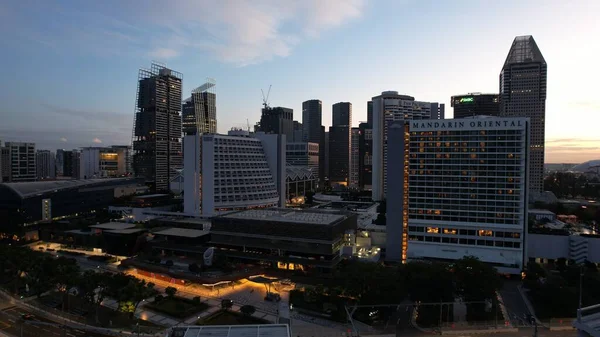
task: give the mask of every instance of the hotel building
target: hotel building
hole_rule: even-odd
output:
[[[520,273],[524,266],[527,217],[529,135],[529,118],[516,118],[478,117],[474,118],[439,120],[417,120],[396,122],[390,125],[388,166],[389,172],[397,172],[388,177],[388,206],[387,226],[386,259],[405,262],[410,259],[453,260],[468,256],[474,256],[495,266],[500,272],[515,274]]]

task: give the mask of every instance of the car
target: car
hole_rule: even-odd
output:
[[[26,313],[22,313],[21,316],[22,319],[25,320],[31,320],[35,317],[31,314]]]

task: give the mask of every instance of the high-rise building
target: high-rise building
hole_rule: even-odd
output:
[[[184,211],[189,214],[199,214],[209,216],[216,215],[228,211],[254,208],[277,207],[285,207],[286,179],[286,146],[285,135],[268,134],[260,133],[252,135],[246,130],[231,130],[228,135],[212,134],[201,134],[187,135],[183,138],[185,143],[184,192]]]
[[[4,146],[3,147],[1,141],[0,144],[0,182],[9,182],[10,176],[10,152],[8,148]]]
[[[341,102],[332,105],[332,119],[333,123],[329,130],[329,161],[329,168],[328,177],[331,186],[349,186],[351,147],[351,131],[352,105],[348,102]]]
[[[13,182],[28,182],[35,181],[37,177],[36,172],[36,158],[35,143],[13,142],[6,142],[5,145],[9,152],[10,173],[8,181]]]
[[[329,163],[330,165],[329,156],[329,132],[324,132],[323,135],[322,142],[324,149],[320,145],[319,164],[319,176],[320,186],[323,187],[329,171]]]
[[[129,175],[133,174],[132,163],[132,150],[131,146],[127,145],[114,145],[110,147],[112,151],[118,155],[117,174],[120,176],[125,175]]]
[[[451,97],[451,105],[454,110],[453,118],[461,118],[479,116],[499,116],[499,94],[470,93],[465,95],[457,95]]]
[[[72,178],[77,179],[85,179],[85,178],[82,174],[82,154],[80,150],[75,149],[71,152],[72,154],[72,163],[71,161],[72,169]]]
[[[38,180],[55,179],[56,177],[56,171],[55,154],[48,150],[38,150],[36,153],[36,172]]]
[[[373,135],[372,126],[368,123],[359,123],[359,139],[358,176],[358,188],[361,190],[372,190],[372,171],[373,167],[372,162],[373,161],[372,154],[372,145]]]
[[[294,132],[293,109],[282,107],[271,107],[267,106],[262,109],[259,131],[269,134],[285,134],[287,139],[292,140],[294,137]]]
[[[72,151],[63,151],[63,176],[68,177],[75,177],[76,175],[74,170],[73,169],[73,160],[74,150]]]
[[[119,177],[127,175],[127,165],[130,155],[130,147],[126,146],[114,146],[110,147],[86,147],[81,149],[80,174],[79,172],[80,179],[102,178],[111,177]]]
[[[387,150],[388,142],[387,137],[388,127],[392,122],[397,121],[425,119],[436,119],[443,118],[444,114],[444,104],[415,101],[414,97],[404,95],[400,95],[395,91],[385,91],[380,95],[372,98],[373,106],[373,122],[372,126],[373,134],[373,143],[372,188],[372,198],[377,201],[385,199],[387,188]]]
[[[492,264],[502,273],[520,274],[526,260],[525,244],[527,233],[528,176],[527,169],[529,146],[529,118],[476,117],[461,119],[396,121],[389,127],[388,170],[393,173],[388,178],[388,206],[387,217],[386,258],[404,262],[411,259],[427,259],[449,261],[468,256],[476,256],[482,261]]]
[[[545,109],[547,78],[547,64],[541,52],[532,36],[518,36],[514,40],[500,74],[500,116],[507,117],[529,117],[531,121],[531,146],[529,167],[530,189],[534,192],[543,192],[545,137]]]
[[[367,104],[367,123],[372,126],[373,124],[373,103],[372,101],[368,101]]]
[[[293,136],[291,140],[288,142],[302,142],[303,140],[303,128],[302,123],[301,123],[297,121],[293,121]]]
[[[216,95],[214,90],[216,85],[215,81],[212,79],[207,79],[207,82],[192,91],[191,96],[184,101],[182,107],[182,130],[184,134],[189,135],[199,133],[217,133],[216,104]]]
[[[318,143],[320,152],[319,161],[319,178],[320,186],[323,186],[324,180],[327,174],[325,167],[325,162],[326,158],[325,153],[325,130],[322,124],[322,103],[319,99],[314,99],[303,102],[302,109],[303,142],[307,142]]]
[[[351,130],[351,152],[350,165],[349,184],[351,188],[355,189],[359,189],[359,153],[360,133],[360,129],[354,126]]]
[[[64,154],[65,150],[63,149],[56,149],[55,161],[56,169],[55,167],[56,176],[63,176],[63,169],[64,169],[63,165],[64,159]]]
[[[319,164],[319,143],[301,142],[292,142],[286,144],[286,161],[288,165],[298,167],[305,167],[309,169],[312,173],[314,177],[318,180]]]
[[[153,63],[150,69],[139,69],[137,103],[135,114],[133,147],[134,153],[133,168],[136,176],[144,178],[148,186],[154,191],[168,191],[170,179],[178,174],[183,165],[181,136],[182,132],[182,121],[181,117],[182,103],[182,74],[158,64]]]

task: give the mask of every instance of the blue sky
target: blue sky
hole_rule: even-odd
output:
[[[5,68],[0,80],[0,140],[37,141],[39,149],[73,148],[98,144],[126,144],[130,142],[138,68],[157,60],[184,74],[184,94],[211,77],[217,80],[217,115],[219,132],[225,132],[232,127],[245,127],[247,118],[252,126],[260,118],[261,90],[272,85],[270,104],[293,108],[296,120],[301,120],[301,101],[316,98],[323,100],[323,125],[331,125],[331,104],[342,101],[352,101],[354,124],[366,119],[366,101],[385,90],[395,90],[422,100],[447,103],[447,116],[451,116],[450,95],[471,92],[498,92],[498,74],[513,40],[516,35],[533,35],[548,64],[548,94],[546,116],[547,162],[577,162],[600,158],[600,137],[597,133],[600,109],[597,80],[600,76],[597,60],[600,53],[600,29],[595,16],[600,10],[600,1],[555,1],[329,0],[210,0],[51,1],[7,0],[0,3],[0,39],[3,45],[0,59]]]

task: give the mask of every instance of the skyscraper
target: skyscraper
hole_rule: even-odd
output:
[[[453,118],[461,118],[479,116],[499,116],[499,94],[470,93],[465,95],[457,95],[451,97],[451,105],[454,110]]]
[[[359,144],[358,173],[358,188],[361,190],[372,190],[372,143],[373,137],[372,126],[368,123],[359,123]]]
[[[260,122],[260,128],[256,131],[261,131],[267,134],[285,134],[288,140],[292,141],[294,137],[294,132],[293,109],[282,107],[271,107],[267,106],[262,109],[262,112]]]
[[[216,95],[214,89],[216,85],[215,81],[212,79],[207,79],[208,81],[201,86],[193,90],[190,97],[184,100],[182,108],[182,129],[184,134],[189,135],[200,133],[217,133],[216,106]]]
[[[56,173],[55,154],[48,150],[38,150],[36,153],[36,170],[37,178],[40,180],[48,179],[52,179],[56,178]]]
[[[318,143],[320,152],[319,159],[319,178],[321,187],[323,185],[326,174],[325,167],[325,131],[322,125],[322,103],[319,99],[314,99],[303,102],[302,109],[302,116],[303,138],[304,142]]]
[[[359,189],[359,153],[360,133],[360,129],[357,127],[353,127],[351,130],[351,150],[349,182],[350,187],[355,189]]]
[[[529,176],[530,190],[534,192],[543,192],[545,137],[545,108],[547,77],[547,64],[532,36],[517,36],[513,42],[499,77],[500,97],[500,116],[511,117],[529,117],[531,122]]]
[[[351,129],[352,107],[351,103],[347,102],[341,102],[332,105],[332,119],[333,123],[329,130],[329,170],[328,175],[331,186],[343,186],[348,187],[350,182],[349,180],[350,176],[351,138]]]
[[[404,262],[408,259],[424,259],[448,261],[471,255],[495,266],[500,273],[520,274],[527,260],[525,245],[527,234],[528,205],[527,174],[527,161],[529,149],[529,118],[480,117],[474,118],[393,122],[389,129],[389,153],[388,168],[391,173],[388,180],[386,259]]]
[[[55,170],[56,172],[56,176],[63,176],[63,167],[65,149],[58,149],[56,150],[55,161],[56,168]]]
[[[139,69],[137,105],[135,113],[133,147],[134,153],[133,168],[136,176],[145,178],[146,183],[154,191],[165,191],[169,189],[169,179],[178,174],[183,165],[181,136],[182,130],[181,110],[182,106],[182,74],[158,64],[153,63],[150,69]]]
[[[415,101],[414,97],[403,95],[399,95],[397,91],[385,91],[380,95],[372,98],[373,106],[373,140],[372,195],[373,200],[377,201],[385,199],[387,188],[387,149],[388,143],[387,139],[388,127],[392,122],[417,119],[438,119],[444,117],[444,104]]]

